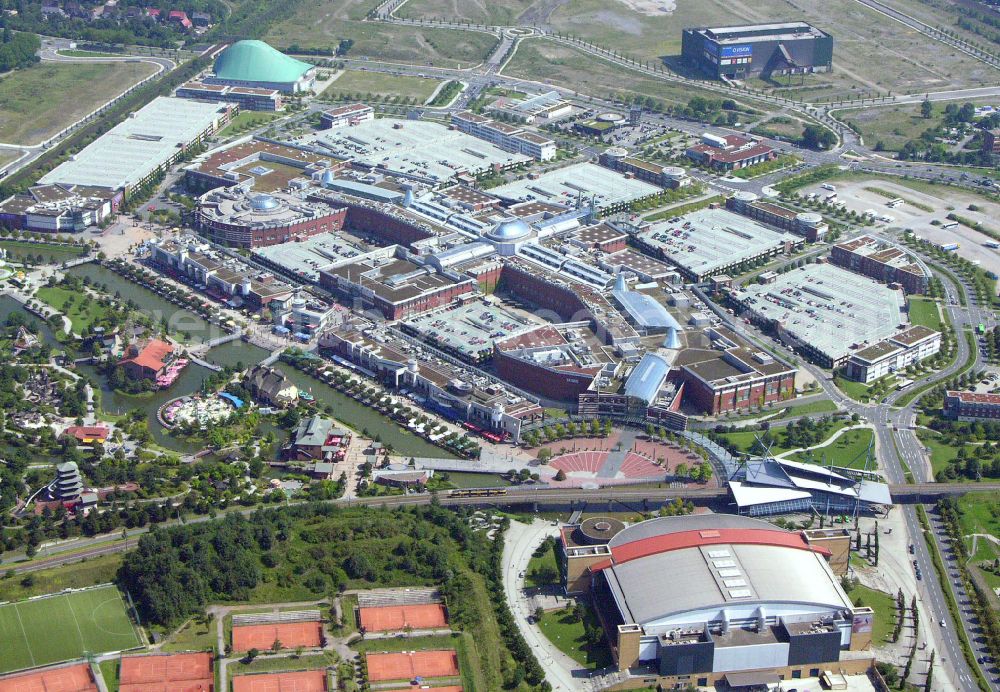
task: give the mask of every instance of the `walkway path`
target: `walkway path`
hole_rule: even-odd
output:
[[[783,459],[795,454],[808,451],[824,448],[833,444],[841,435],[854,430],[863,429],[870,429],[874,431],[873,425],[868,424],[857,424],[859,425],[846,426],[838,430],[830,437],[819,444],[804,448],[798,448],[789,450],[773,456],[779,459]]]
[[[546,673],[546,677],[554,690],[566,692],[585,689],[584,678],[588,676],[588,672],[580,668],[579,664],[558,649],[541,633],[540,629],[527,623],[527,618],[531,613],[531,608],[524,592],[524,579],[518,575],[526,571],[534,550],[546,537],[558,535],[558,528],[537,519],[531,524],[512,521],[506,534],[502,562],[502,574],[506,599],[509,604],[518,628]]]

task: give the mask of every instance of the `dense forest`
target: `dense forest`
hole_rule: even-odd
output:
[[[37,35],[23,32],[16,33],[5,27],[0,38],[0,73],[29,66],[37,62],[38,58],[36,54],[40,47],[40,40]]]
[[[468,514],[449,510],[436,505],[400,509],[343,508],[317,503],[257,511],[248,517],[233,513],[218,521],[153,530],[140,539],[137,549],[128,554],[117,576],[122,587],[130,592],[142,617],[153,626],[170,627],[199,612],[209,603],[238,601],[275,602],[328,597],[345,589],[392,586],[437,585],[446,597],[453,628],[472,633],[481,667],[490,689],[548,689],[540,667],[519,632],[504,599],[501,578],[502,534],[491,541],[482,530],[471,529]]]

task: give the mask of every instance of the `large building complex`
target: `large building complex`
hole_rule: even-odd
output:
[[[684,276],[694,281],[702,281],[715,274],[721,274],[763,259],[788,252],[804,243],[802,237],[766,227],[751,219],[720,209],[703,209],[684,216],[641,226],[635,240],[643,249],[674,264]]]
[[[503,149],[489,142],[437,123],[423,121],[383,118],[359,123],[355,126],[321,131],[313,138],[316,146],[338,158],[351,159],[355,165],[434,184],[443,183],[461,174],[472,175],[531,162],[529,155]]]
[[[452,114],[451,122],[461,131],[487,141],[504,150],[528,156],[540,161],[548,161],[556,156],[556,144],[553,140],[523,128],[496,121],[467,111]]]
[[[661,192],[661,187],[613,171],[593,163],[585,162],[549,171],[532,178],[519,180],[491,189],[492,193],[509,202],[535,201],[570,206],[580,203],[592,203],[595,208],[605,213],[610,213],[627,209],[630,204]]]
[[[883,282],[900,286],[907,293],[926,293],[929,281],[929,276],[915,259],[897,247],[890,245],[871,236],[866,235],[834,245],[831,251],[831,261],[839,265]]]
[[[233,108],[228,105],[165,97],[158,97],[41,178],[40,183],[101,187],[122,192],[126,198],[134,190],[163,172],[183,155],[191,145],[199,143],[214,133],[229,120]]]
[[[844,365],[851,354],[890,337],[899,332],[902,325],[903,293],[829,264],[811,264],[779,275],[772,283],[745,286],[730,293],[732,299],[748,318],[773,330],[785,343],[802,352],[824,367],[838,367]]]
[[[237,104],[241,110],[258,111],[281,111],[283,106],[282,92],[276,89],[269,89],[239,86],[231,86],[219,84],[208,84],[194,80],[181,85],[174,94],[179,98],[197,99],[205,101],[213,101]]]
[[[766,224],[801,235],[809,242],[815,242],[825,236],[828,226],[820,214],[813,212],[798,212],[771,201],[761,199],[754,193],[747,191],[740,191],[726,199],[726,208]]]
[[[206,84],[224,85],[281,91],[287,93],[294,93],[311,90],[315,80],[315,66],[283,54],[262,41],[256,40],[243,40],[235,43],[224,50],[215,61],[212,74],[203,79]]]
[[[0,226],[7,228],[51,232],[76,232],[101,223],[115,212],[122,200],[122,191],[103,187],[49,184],[31,186],[26,193],[14,195],[0,203]]]
[[[195,225],[203,233],[217,242],[237,247],[252,248],[278,244],[338,230],[343,227],[347,209],[336,209],[324,204],[305,200],[287,193],[271,193],[246,192],[238,188],[221,188],[207,192],[199,201]]]
[[[831,568],[832,543],[811,540],[807,533],[792,533],[760,520],[727,514],[652,519],[625,527],[615,520],[596,519],[562,529],[562,548],[567,588],[590,594],[619,669],[641,675],[665,689],[685,685],[704,687],[720,684],[736,687],[820,676],[824,671],[864,673],[871,665],[872,609],[854,606]]]
[[[832,70],[833,38],[829,34],[804,22],[797,21],[780,23],[709,28],[687,28],[682,31],[682,55],[689,64],[715,78],[741,80],[749,77],[820,72]]]

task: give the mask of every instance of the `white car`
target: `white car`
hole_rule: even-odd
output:
[[[946,625],[946,621],[943,619],[942,618],[939,622],[940,627],[944,628],[948,625]]]

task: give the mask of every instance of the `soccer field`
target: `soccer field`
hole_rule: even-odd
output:
[[[32,667],[77,658],[87,652],[95,654],[132,648],[141,644],[136,631],[128,617],[123,599],[116,587],[109,586],[90,590],[49,596],[35,600],[8,604],[0,607],[0,672]]]

